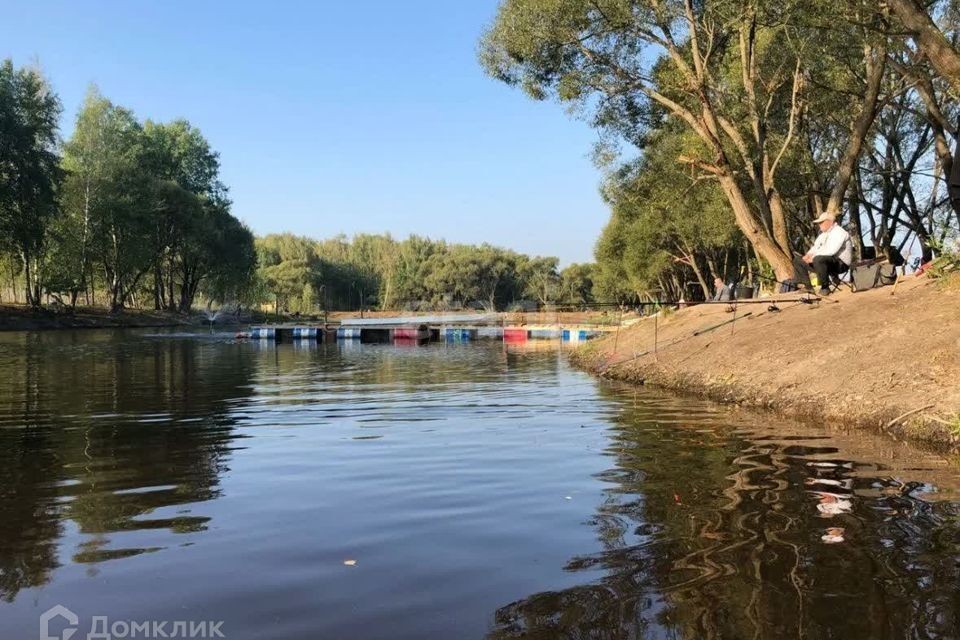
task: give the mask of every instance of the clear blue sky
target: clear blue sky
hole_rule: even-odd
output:
[[[398,238],[415,233],[457,242],[489,242],[529,253],[558,256],[563,263],[591,260],[593,244],[608,215],[596,189],[601,177],[588,158],[597,135],[554,103],[535,103],[520,92],[486,77],[476,61],[477,38],[496,12],[497,0],[375,0],[362,3],[324,1],[270,2],[246,0],[137,2],[114,0],[3,0],[0,27],[0,57],[12,57],[17,66],[38,60],[62,98],[65,109],[63,134],[68,137],[87,85],[94,81],[111,100],[133,109],[139,117],[160,120],[185,117],[201,129],[221,155],[224,180],[231,189],[235,213],[258,233],[287,231],[319,237],[343,233],[388,231]]]

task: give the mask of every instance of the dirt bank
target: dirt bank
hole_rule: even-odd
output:
[[[200,324],[199,319],[165,312],[130,310],[112,314],[107,309],[93,308],[78,308],[71,312],[65,311],[54,311],[47,309],[34,310],[28,307],[19,305],[0,305],[0,331],[6,331],[96,328],[127,328],[181,326]]]
[[[780,312],[768,311],[767,304],[739,305],[734,314],[721,306],[701,306],[675,311],[657,319],[645,318],[635,325],[582,347],[571,358],[581,367],[608,378],[658,386],[726,402],[770,409],[789,416],[880,429],[898,436],[956,448],[960,442],[960,279],[945,284],[924,278],[907,278],[895,289],[887,287],[859,293],[840,292],[818,304],[799,303],[800,293],[782,297],[792,301],[778,304]],[[737,321],[712,328],[737,316]]]

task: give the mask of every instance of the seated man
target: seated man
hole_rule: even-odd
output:
[[[730,301],[732,296],[730,287],[724,283],[721,278],[718,277],[714,279],[715,293],[713,300],[717,302],[722,301]]]
[[[817,275],[821,295],[828,295],[830,279],[848,271],[852,260],[852,243],[849,233],[836,222],[835,216],[829,213],[823,213],[813,221],[818,224],[821,232],[808,253],[804,255],[802,259]]]

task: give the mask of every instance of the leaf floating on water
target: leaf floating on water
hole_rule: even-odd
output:
[[[347,559],[349,560],[344,560],[343,564],[347,566],[355,566],[357,563],[357,561],[352,559]]]

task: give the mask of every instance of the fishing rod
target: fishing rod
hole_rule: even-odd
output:
[[[749,317],[758,318],[768,313],[777,313],[794,308],[798,305],[819,303],[823,298],[815,297],[805,297],[781,299],[747,300],[734,301],[738,304],[770,304],[767,310],[756,315],[751,311],[741,316],[736,316],[719,323],[698,329],[689,335],[683,335],[676,338],[664,345],[658,345],[656,327],[655,323],[654,344],[652,348],[621,360],[605,363],[598,368],[598,373],[604,374],[614,367],[640,359],[651,354],[655,356],[662,350],[690,340],[725,326],[735,324],[735,322]],[[732,303],[708,301],[699,304],[722,304],[734,307]],[[789,304],[794,306],[781,309],[774,303]],[[835,300],[827,300],[827,302],[838,304]]]
[[[664,307],[681,305],[686,306],[713,305],[756,304],[784,303],[810,300],[817,301],[823,299],[815,294],[803,294],[811,297],[807,298],[756,298],[734,299],[727,301],[716,301],[712,300],[694,301],[683,300],[679,301],[666,301],[662,300],[637,302],[626,304],[605,302],[601,303],[577,303],[565,304],[559,303],[543,306],[560,307],[572,307],[583,309],[598,307],[636,308],[641,307]]]

